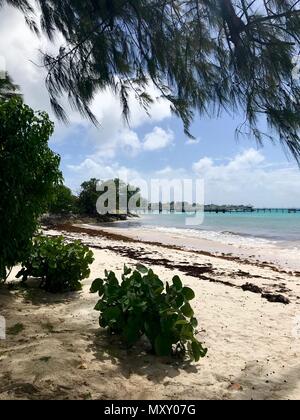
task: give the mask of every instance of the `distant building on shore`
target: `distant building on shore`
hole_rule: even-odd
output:
[[[157,203],[148,203],[148,210],[150,211],[163,213],[161,212],[172,212],[170,213],[177,212],[203,212],[201,211],[210,212],[253,212],[255,208],[251,205],[218,205],[214,204],[204,205],[204,206],[197,203],[192,204],[187,202],[172,202],[164,203],[161,202]]]

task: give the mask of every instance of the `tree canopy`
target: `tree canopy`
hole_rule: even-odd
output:
[[[49,214],[60,215],[67,215],[74,212],[76,213],[78,211],[77,207],[77,203],[78,197],[74,196],[71,190],[67,186],[60,184],[55,186],[52,199],[48,207]]]
[[[1,68],[0,70],[0,100],[3,100],[8,99],[15,96],[16,97],[21,97],[19,89],[19,87],[13,83],[13,82],[9,75],[5,72],[4,77],[1,77]]]
[[[120,213],[126,214],[131,212],[128,207],[131,199],[135,199],[135,203],[138,207],[140,203],[140,189],[126,183],[118,178],[105,181],[101,181],[95,178],[93,178],[82,183],[78,201],[79,212],[82,214],[95,217],[99,215],[97,207],[97,201],[99,197],[105,194],[106,200],[111,199],[111,202],[115,202],[115,208],[113,208],[111,213],[109,212],[110,215],[117,215]]]
[[[97,214],[96,203],[99,196],[99,193],[98,193],[96,188],[99,181],[95,178],[93,178],[88,181],[83,182],[81,185],[81,190],[79,195],[78,202],[79,212],[82,214],[90,216],[97,216]]]
[[[183,120],[185,132],[190,135],[190,127],[195,112],[212,116],[224,111],[244,113],[244,122],[238,130],[254,136],[261,143],[266,136],[274,140],[278,138],[300,163],[300,142],[299,81],[295,74],[295,57],[299,54],[300,20],[299,0],[102,0],[36,0],[41,9],[41,28],[51,40],[57,30],[66,39],[57,56],[44,54],[44,64],[48,71],[46,82],[53,108],[62,119],[67,117],[60,103],[60,96],[66,92],[72,105],[95,122],[95,118],[89,106],[96,93],[101,89],[109,87],[119,94],[125,117],[129,118],[130,111],[128,103],[129,92],[134,91],[142,106],[147,108],[154,99],[149,94],[147,88],[150,82],[157,88],[161,96],[170,101],[172,111]],[[31,28],[37,30],[34,14],[27,0],[5,0],[23,11]],[[259,115],[264,115],[269,125],[268,133],[262,133]]]
[[[46,113],[36,113],[30,108],[22,103],[21,98],[13,98],[9,100],[0,101],[0,198],[0,281],[6,278],[6,270],[12,267],[26,256],[31,243],[31,239],[37,228],[38,217],[46,210],[55,186],[63,180],[59,169],[60,157],[50,150],[48,146],[48,140],[53,131],[53,126]]]

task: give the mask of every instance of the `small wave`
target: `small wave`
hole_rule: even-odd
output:
[[[225,235],[240,236],[250,236],[252,235],[243,234],[230,231],[223,231],[221,232],[220,233],[220,234]]]
[[[264,236],[259,237],[249,233],[236,232],[228,231],[223,231],[219,233],[222,235],[229,236],[246,238],[248,239],[257,241],[262,242],[276,243],[279,238],[275,237],[266,237],[268,236],[262,237]]]
[[[256,243],[273,245],[277,242],[257,237],[247,234],[243,234],[235,232],[227,231],[218,231],[194,229],[185,229],[173,227],[151,226],[144,226],[143,229],[148,230],[148,229],[177,236],[191,238],[201,239],[220,242],[224,244],[237,244],[235,245],[244,244],[242,245],[248,244],[248,245]]]

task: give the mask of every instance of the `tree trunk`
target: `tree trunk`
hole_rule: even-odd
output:
[[[227,24],[230,34],[231,40],[237,48],[241,43],[241,39],[240,35],[243,31],[245,27],[245,25],[241,18],[238,17],[236,13],[233,5],[231,0],[219,0],[221,9],[222,16]]]

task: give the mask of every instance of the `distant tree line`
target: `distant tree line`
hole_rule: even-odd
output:
[[[130,214],[129,203],[131,198],[135,195],[137,196],[138,207],[140,198],[139,193],[139,188],[127,184],[118,178],[106,181],[102,181],[92,177],[90,180],[86,181],[81,184],[81,189],[78,195],[73,194],[70,188],[62,184],[56,186],[54,193],[48,207],[49,214],[66,216],[71,214],[99,218],[103,217],[97,210],[97,202],[100,196],[108,192],[110,183],[113,183],[115,187],[115,208],[113,212],[108,212],[108,215],[123,218],[126,213]],[[120,197],[125,194],[127,196]],[[126,208],[123,208],[125,203]]]

